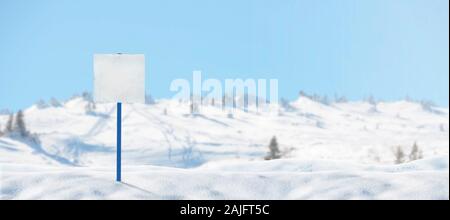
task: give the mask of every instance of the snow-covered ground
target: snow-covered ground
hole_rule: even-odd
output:
[[[280,107],[272,104],[271,111],[256,112],[251,106],[248,111],[237,110],[232,113],[217,106],[203,105],[198,114],[191,116],[189,104],[171,100],[160,100],[151,105],[135,104],[123,104],[123,183],[115,183],[115,104],[97,104],[95,110],[87,111],[88,100],[78,97],[65,102],[61,107],[39,108],[35,105],[24,111],[27,129],[39,137],[40,144],[6,136],[0,137],[0,196],[4,199],[449,199],[449,115],[448,108],[431,107],[408,101],[371,103],[365,102],[334,103],[326,105],[304,97]],[[424,159],[396,165],[394,153],[399,146],[404,152],[406,161],[415,141],[419,147]],[[262,160],[268,151],[268,143],[276,135],[284,159],[269,161]],[[0,127],[4,128],[9,115],[0,115]]]
[[[293,159],[251,162],[245,161],[210,162],[205,165],[192,169],[171,168],[147,165],[141,166],[124,166],[123,184],[113,182],[115,172],[114,169],[103,167],[57,167],[22,165],[5,165],[2,181],[2,194],[4,199],[448,199],[449,191],[448,156],[422,160],[398,166],[380,166],[358,165],[340,161],[330,161],[320,160],[308,161]]]

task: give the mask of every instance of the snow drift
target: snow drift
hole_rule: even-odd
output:
[[[6,135],[0,138],[0,186],[2,199],[449,199],[448,159],[449,141],[448,124],[449,118],[448,109],[429,106],[409,101],[371,103],[365,102],[332,103],[326,105],[303,96],[296,101],[269,107],[278,110],[269,112],[257,112],[250,107],[247,112],[240,108],[232,113],[210,103],[202,105],[198,114],[189,114],[189,103],[172,100],[160,100],[151,105],[137,104],[127,104],[123,106],[123,184],[114,183],[115,153],[115,104],[94,104],[86,97],[77,97],[59,105],[46,106],[36,105],[24,110],[27,129],[39,138],[39,143],[32,143],[17,137]],[[273,135],[277,137],[284,158],[272,161],[262,160],[267,155],[269,142]],[[410,162],[408,156],[415,142],[419,146],[422,159]],[[400,148],[405,152],[404,164],[395,165],[395,151]],[[0,115],[0,128],[7,124],[9,115]]]

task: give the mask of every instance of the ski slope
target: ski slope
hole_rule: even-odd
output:
[[[115,183],[115,104],[97,104],[94,109],[87,109],[90,100],[80,97],[76,97],[65,102],[59,107],[40,107],[36,105],[24,110],[27,129],[39,137],[41,144],[34,144],[18,138],[6,136],[0,137],[0,186],[2,199],[449,199],[448,159],[449,141],[449,117],[448,108],[431,107],[408,101],[370,103],[363,102],[334,103],[326,105],[303,96],[298,99],[282,106],[274,105],[268,106],[272,111],[257,112],[253,105],[246,111],[238,109],[233,112],[208,104],[202,105],[198,114],[190,114],[189,103],[172,100],[159,100],[153,105],[133,104],[124,104],[122,116],[123,184]],[[408,155],[415,141],[418,145],[424,159],[395,166],[394,151],[399,145]],[[277,139],[284,159],[269,161],[262,160],[268,152],[267,144],[274,135]],[[4,128],[9,115],[0,115],[0,126]]]

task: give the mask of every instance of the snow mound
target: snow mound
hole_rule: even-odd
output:
[[[449,200],[449,187],[448,156],[417,161],[409,164],[388,166],[363,166],[338,163],[334,161],[313,161],[283,160],[254,162],[244,161],[235,161],[229,164],[221,163],[210,164],[194,169],[184,169],[150,166],[128,166],[124,168],[123,183],[114,182],[114,170],[102,168],[73,168],[65,169],[50,167],[38,167],[6,165],[2,178],[1,199],[8,199],[245,199],[255,200],[278,199],[433,199]]]

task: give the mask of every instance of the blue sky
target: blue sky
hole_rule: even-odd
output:
[[[352,99],[359,99],[371,95],[386,100],[401,99],[407,95],[413,98],[431,100],[442,106],[449,106],[449,0],[441,0],[241,0],[213,1],[207,0],[113,1],[93,0],[0,0],[0,108],[16,109],[27,107],[40,99],[58,98],[64,99],[83,91],[92,91],[92,57],[94,53],[113,53],[117,52],[142,53],[146,54],[147,78],[147,92],[158,98],[173,96],[168,87],[174,78],[192,78],[192,70],[202,70],[203,77],[224,78],[279,78],[279,96],[291,99],[296,98],[300,90],[312,93],[325,94],[332,97],[337,93]]]

